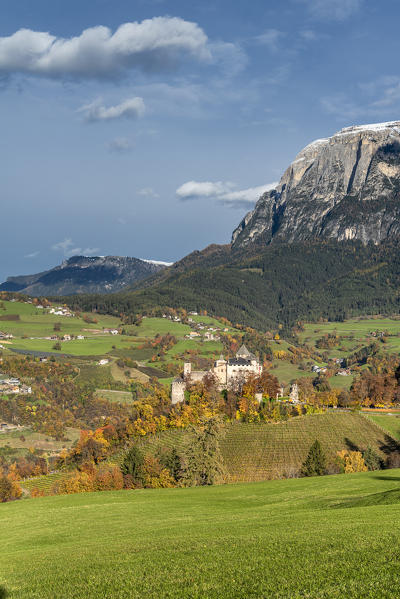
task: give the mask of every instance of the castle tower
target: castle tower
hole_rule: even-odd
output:
[[[298,403],[299,401],[299,388],[297,384],[295,383],[294,383],[291,388],[290,393],[290,401],[293,403]]]
[[[184,380],[181,378],[177,378],[172,381],[171,390],[171,402],[173,405],[184,402],[185,398],[185,388],[186,386]]]
[[[191,363],[184,363],[184,370],[183,374],[184,378],[189,377],[191,373],[192,369]]]
[[[212,372],[217,380],[220,387],[223,388],[227,385],[227,361],[223,357],[221,353],[220,358],[214,362],[214,366]]]

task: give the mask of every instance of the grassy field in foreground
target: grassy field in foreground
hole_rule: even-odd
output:
[[[246,599],[250,598],[297,599],[392,599],[397,596],[400,582],[400,556],[397,540],[400,533],[400,470],[261,483],[182,489],[126,491],[51,497],[0,505],[1,578],[2,592],[11,599],[152,599],[169,598]]]

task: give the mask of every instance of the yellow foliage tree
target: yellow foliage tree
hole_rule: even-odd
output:
[[[364,459],[361,452],[357,451],[341,450],[337,454],[340,461],[343,467],[345,473],[365,472],[369,470],[365,464]]]

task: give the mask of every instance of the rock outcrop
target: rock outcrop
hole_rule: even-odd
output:
[[[262,195],[253,210],[247,214],[233,233],[232,240],[233,247],[244,247],[255,240],[267,243],[277,240],[289,243],[317,238],[333,238],[338,240],[357,239],[364,243],[371,242],[377,243],[400,235],[400,121],[379,124],[348,127],[329,138],[317,140],[303,149],[285,172],[277,188]]]
[[[128,288],[138,281],[157,272],[165,267],[167,263],[157,263],[130,257],[107,256],[99,257],[74,256],[53,269],[33,275],[9,277],[6,282],[0,285],[0,291],[7,291],[18,292],[33,296],[45,296],[68,295],[87,293],[109,293],[119,291]]]

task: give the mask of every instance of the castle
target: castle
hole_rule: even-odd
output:
[[[210,374],[214,376],[221,390],[226,388],[233,384],[237,379],[246,378],[251,374],[259,376],[262,372],[262,366],[255,355],[250,352],[243,344],[236,354],[235,358],[225,360],[221,355],[219,359],[215,361],[213,366],[210,371],[196,371],[192,370],[191,363],[184,363],[183,377],[178,377],[172,382],[171,397],[172,404],[176,404],[184,401],[184,392],[188,383],[201,382],[206,376]]]

